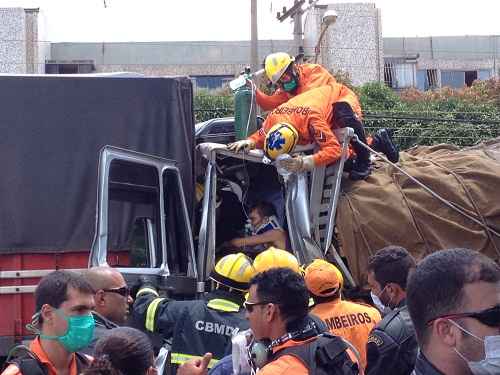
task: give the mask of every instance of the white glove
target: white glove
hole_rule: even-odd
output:
[[[289,172],[297,173],[314,170],[314,160],[312,155],[307,156],[297,156],[292,158],[286,159],[280,161],[281,165]]]
[[[248,151],[254,149],[255,149],[255,143],[253,140],[245,139],[247,140],[242,140],[232,143],[228,144],[227,147],[228,150],[237,152],[242,151]]]

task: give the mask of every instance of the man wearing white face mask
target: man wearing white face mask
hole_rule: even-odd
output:
[[[500,374],[500,268],[494,261],[475,251],[464,249],[453,249],[438,252],[427,256],[418,266],[408,283],[408,308],[415,327],[420,349],[414,373],[416,375],[485,375]]]
[[[370,333],[366,346],[367,360],[366,375],[388,374],[395,375],[409,375],[413,369],[417,353],[417,341],[406,304],[406,280],[415,267],[415,261],[405,248],[395,246],[389,246],[380,250],[368,260],[368,282],[374,302],[383,314],[383,318]]]

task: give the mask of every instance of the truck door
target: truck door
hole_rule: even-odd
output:
[[[123,274],[129,286],[133,285],[142,274],[156,279],[159,286],[171,295],[184,296],[195,296],[198,289],[198,274],[195,261],[192,234],[179,171],[174,162],[160,158],[105,145],[100,154],[96,230],[88,266],[98,266],[107,265],[115,267]]]

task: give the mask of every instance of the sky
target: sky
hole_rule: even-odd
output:
[[[51,42],[111,41],[175,41],[250,40],[250,0],[0,0],[0,7],[20,6],[27,8],[40,8],[40,19],[44,29],[41,36]],[[381,9],[382,19],[382,32],[384,37],[442,36],[461,35],[500,35],[500,0],[476,0],[472,1],[448,0],[374,0],[376,6]],[[258,39],[292,39],[293,28],[290,21],[280,22],[276,20],[276,13],[283,7],[292,5],[294,0],[258,0]],[[351,2],[331,0],[321,3]]]

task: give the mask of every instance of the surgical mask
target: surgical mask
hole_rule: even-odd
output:
[[[371,291],[370,293],[372,300],[376,307],[379,311],[384,311],[386,308],[386,306],[385,306],[377,295]]]
[[[296,89],[298,85],[297,81],[295,78],[290,81],[282,84],[283,88],[284,91],[289,92],[290,92]]]
[[[53,340],[57,340],[68,352],[72,353],[88,346],[92,340],[95,326],[95,322],[92,314],[81,316],[80,315],[74,316],[67,316],[59,310],[55,311],[66,320],[68,325],[67,331],[63,335],[57,336],[53,336],[40,334],[41,339]]]
[[[500,335],[490,336],[486,336],[484,340],[475,335],[452,320],[448,320],[463,332],[473,337],[477,340],[483,343],[485,350],[485,359],[478,361],[470,361],[461,353],[455,348],[454,349],[457,354],[466,362],[471,371],[475,375],[491,375],[500,374]]]
[[[389,301],[388,305],[384,304],[381,300],[380,297],[384,292],[387,286],[387,284],[382,290],[379,295],[377,295],[371,291],[370,293],[372,300],[377,308],[383,314],[381,315],[385,315],[391,311],[392,311],[392,307],[391,309],[390,304],[392,301],[392,297]]]

